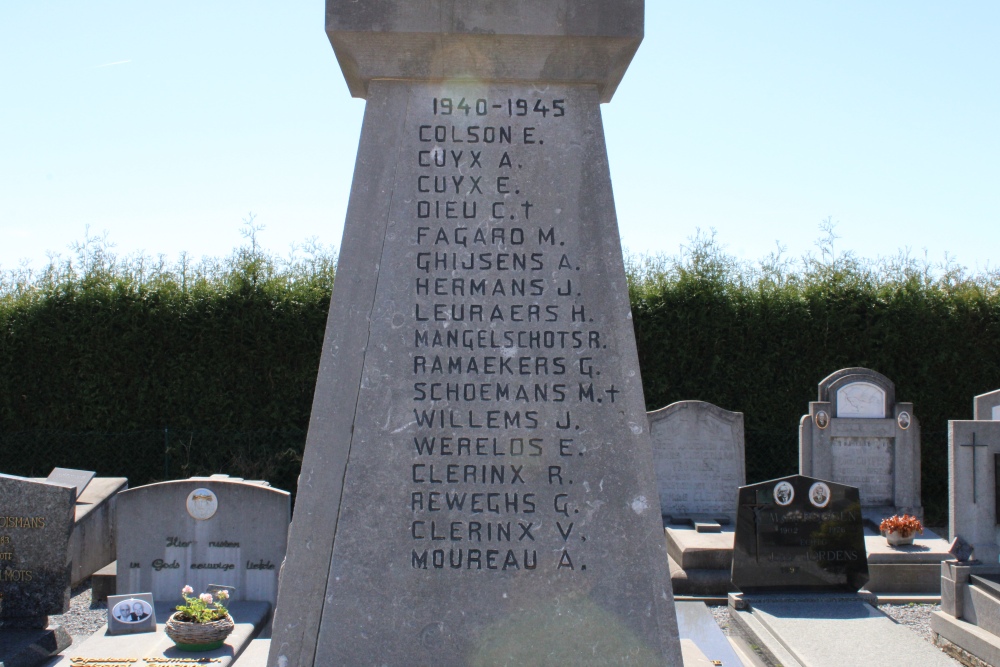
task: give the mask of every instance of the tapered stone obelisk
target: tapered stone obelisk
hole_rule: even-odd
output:
[[[483,665],[681,665],[675,613],[599,105],[610,100],[643,36],[643,0],[327,0],[327,31],[353,94],[368,100],[303,465],[274,621],[269,666],[385,665],[389,667]]]

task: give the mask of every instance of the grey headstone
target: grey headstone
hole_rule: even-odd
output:
[[[951,553],[959,563],[967,563],[970,559],[973,553],[972,546],[960,536],[955,536],[949,545],[949,553]]]
[[[996,564],[1000,555],[998,540],[997,488],[994,479],[995,457],[1000,454],[1000,421],[949,421],[949,538],[960,536],[972,546],[976,560],[989,564]]]
[[[668,517],[687,517],[693,515],[705,515],[727,518],[731,524],[735,520],[738,488],[746,483],[745,470],[743,414],[728,411],[703,401],[681,401],[647,414],[649,425],[662,515]]]
[[[68,545],[73,525],[76,492],[74,487],[40,482],[0,473],[0,623],[21,618],[36,618],[63,613],[68,610],[70,589],[71,564]]]
[[[74,486],[76,489],[76,497],[79,499],[97,472],[55,467],[46,478],[46,482],[59,484],[65,486]]]
[[[108,626],[107,635],[118,635],[156,632],[157,628],[156,613],[152,594],[147,593],[125,595],[112,595],[107,597],[107,620]]]
[[[976,396],[974,400],[974,420],[979,420],[986,421],[990,420],[995,421],[1000,421],[1000,390],[996,390],[991,392]]]
[[[642,33],[642,1],[585,0],[359,3],[330,0],[327,27],[352,91],[368,100],[328,326],[274,624],[269,664],[528,664],[541,655],[555,664],[681,664],[649,438],[599,108],[615,85]],[[454,67],[466,72],[461,81],[448,78]]]
[[[117,560],[117,593],[122,594],[151,592],[157,601],[181,600],[181,588],[188,584],[200,594],[212,583],[237,587],[233,599],[276,602],[278,571],[285,553],[290,512],[290,495],[285,491],[221,477],[212,477],[159,483],[127,490],[118,495]]]
[[[866,368],[846,368],[832,374],[819,383],[818,400],[809,404],[809,413],[801,418],[799,433],[799,473],[858,487],[866,518],[877,524],[885,516],[905,513],[922,517],[920,467],[920,427],[911,403],[896,402],[894,384],[884,375]]]

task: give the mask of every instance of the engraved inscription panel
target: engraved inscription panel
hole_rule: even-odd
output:
[[[853,436],[853,437],[831,437],[831,453],[834,480],[840,483],[859,487],[862,506],[892,505],[894,501],[893,477],[894,473],[894,439],[888,438]]]
[[[992,407],[992,420],[996,421],[1000,421],[1000,405]]]
[[[837,418],[885,418],[885,391],[874,384],[863,382],[855,382],[840,388],[837,393]]]
[[[392,664],[416,664],[411,641],[441,664],[459,664],[442,656],[465,655],[462,664],[494,664],[494,658],[475,651],[514,652],[513,636],[544,623],[546,638],[573,635],[588,618],[602,627],[602,637],[659,637],[652,611],[666,599],[658,583],[666,562],[650,568],[663,543],[630,315],[594,90],[583,87],[449,86],[409,86],[402,141],[394,147],[396,167],[366,354],[316,660],[349,664],[353,642],[380,646],[379,659]],[[635,647],[638,664],[655,664],[649,646]],[[382,609],[376,621],[368,621],[371,608]]]

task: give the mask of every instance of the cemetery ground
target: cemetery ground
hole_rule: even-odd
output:
[[[72,590],[70,608],[66,613],[50,617],[51,623],[63,626],[73,639],[73,645],[77,646],[99,630],[106,623],[107,605],[105,601],[96,601],[92,599],[91,580],[87,579]],[[905,626],[926,642],[933,643],[933,638],[930,626],[931,613],[940,610],[940,604],[915,603],[911,602],[902,604],[879,604],[878,608],[899,623]],[[709,606],[714,619],[724,634],[729,637],[739,637],[732,625],[727,605],[723,603],[716,603]],[[55,657],[50,664],[57,662]],[[956,666],[962,664],[955,661]]]

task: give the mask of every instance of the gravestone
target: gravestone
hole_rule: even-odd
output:
[[[883,517],[904,513],[922,517],[920,470],[920,428],[911,403],[896,402],[894,384],[883,375],[865,368],[847,368],[834,373],[820,382],[818,400],[809,404],[809,413],[801,418],[799,433],[799,473],[854,486],[859,489],[865,518],[877,526]]]
[[[377,3],[328,0],[327,30],[353,95],[368,99],[356,169],[274,624],[269,665],[414,664],[602,663],[681,664],[647,425],[599,106],[610,99],[643,35],[642,0],[470,0],[389,0]]]
[[[1000,421],[1000,390],[996,390],[991,392],[976,396],[974,400],[974,420],[991,421]]]
[[[857,488],[804,476],[796,475],[739,488],[739,503],[732,569],[732,583],[744,593],[785,591],[804,592],[856,592],[868,582],[868,572],[859,492]]]
[[[70,644],[71,640],[67,632],[60,626],[50,627],[48,616],[63,613],[69,609],[71,568],[69,542],[73,524],[75,487],[41,482],[20,477],[0,474],[0,665],[17,665],[23,667],[38,665]]]
[[[265,601],[275,605],[279,570],[287,545],[287,529],[290,517],[290,494],[258,482],[249,482],[223,475],[164,482],[133,488],[119,494],[117,534],[117,591],[118,595],[151,592],[156,601],[181,601],[181,588],[188,584],[198,593],[206,591],[211,583],[235,587],[234,600]]]
[[[1000,470],[1000,421],[986,420],[974,421],[949,421],[949,538],[959,536],[972,545],[975,559],[984,563],[997,564],[1000,559],[1000,534],[998,530],[1000,515],[997,471]]]
[[[16,619],[42,619],[49,614],[61,614],[68,610],[70,587],[70,560],[68,545],[73,524],[75,487],[38,482],[24,478],[0,474],[0,590],[0,621],[7,622]]]
[[[744,434],[742,413],[728,411],[704,401],[681,401],[647,414],[649,425],[662,515],[676,521],[702,517],[724,523],[733,523],[736,512],[736,489],[745,484]]]
[[[933,614],[931,623],[937,642],[955,656],[964,650],[988,664],[1000,664],[1000,487],[1000,421],[992,420],[990,411],[982,409],[979,395],[976,400],[977,420],[949,421],[949,535],[954,541],[955,559],[942,562],[940,570],[941,611]],[[970,545],[972,550],[970,560],[968,550]]]
[[[732,558],[737,489],[745,483],[744,433],[742,413],[728,411],[703,401],[681,401],[647,414],[668,549],[672,589],[676,595],[723,595],[731,588],[730,573]]]

